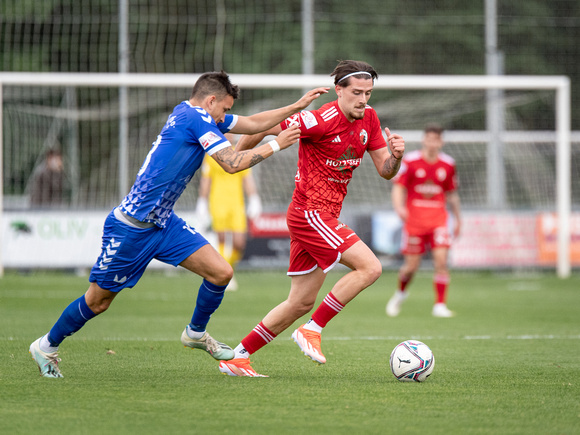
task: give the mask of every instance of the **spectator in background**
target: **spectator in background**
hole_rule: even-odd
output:
[[[197,219],[204,227],[208,226],[211,219],[211,226],[218,238],[218,251],[234,269],[236,265],[244,255],[247,239],[247,218],[254,219],[260,215],[262,209],[261,200],[252,174],[251,169],[232,174],[227,173],[216,161],[206,156],[202,165],[202,173],[196,210]],[[233,276],[225,290],[234,291],[238,288],[237,282]],[[227,133],[226,137],[235,148],[236,142],[235,135]],[[244,192],[248,201],[247,209],[245,206]]]
[[[48,149],[45,154],[45,158],[42,164],[36,168],[32,175],[30,190],[30,205],[36,208],[45,208],[61,206],[63,201],[64,179],[64,166],[61,152],[56,149]]]
[[[421,149],[406,154],[392,189],[392,203],[395,210],[404,223],[402,242],[402,251],[404,255],[404,263],[399,271],[399,281],[398,288],[386,306],[386,315],[394,317],[399,314],[402,304],[408,296],[407,286],[420,266],[423,254],[430,248],[432,253],[434,268],[433,284],[436,298],[431,315],[437,317],[452,317],[454,313],[447,308],[446,301],[449,282],[448,253],[452,238],[447,226],[448,215],[445,204],[450,206],[454,219],[453,237],[459,237],[461,222],[459,197],[456,190],[458,186],[454,159],[440,150],[444,145],[442,127],[436,124],[430,124],[425,127]]]

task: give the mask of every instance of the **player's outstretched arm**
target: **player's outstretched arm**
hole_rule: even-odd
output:
[[[239,116],[236,124],[230,132],[241,134],[253,134],[262,132],[278,124],[288,117],[306,108],[316,99],[323,94],[328,93],[329,87],[320,87],[309,91],[300,99],[296,102],[290,105],[280,108],[262,112],[249,116]]]
[[[278,151],[289,147],[296,142],[297,142],[300,136],[300,128],[296,126],[287,129],[280,133],[276,139],[252,149],[248,150],[238,151],[230,146],[216,152],[212,156],[223,169],[229,173],[234,173],[242,171],[251,167],[259,163],[273,154]]]
[[[278,136],[282,131],[281,127],[278,125],[266,131],[252,135],[242,135],[235,148],[237,152],[245,150],[252,149],[257,145],[267,136],[271,135]]]

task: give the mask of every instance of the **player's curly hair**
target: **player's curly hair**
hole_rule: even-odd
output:
[[[232,96],[236,100],[239,96],[239,87],[231,83],[228,74],[222,70],[219,72],[210,72],[202,74],[195,84],[192,90],[191,98],[203,98],[209,95],[214,95],[219,99],[221,99],[228,95]]]
[[[350,77],[361,78],[371,78],[374,80],[378,78],[378,74],[372,66],[364,61],[346,60],[341,60],[330,75],[330,76],[334,76],[334,84],[346,87],[350,84]],[[360,72],[360,75],[355,73]]]

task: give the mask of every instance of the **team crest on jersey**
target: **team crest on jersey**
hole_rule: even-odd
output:
[[[318,123],[315,116],[309,111],[302,111],[300,114],[302,121],[307,129],[309,129],[317,125]]]
[[[293,126],[297,126],[300,127],[300,115],[298,114],[294,114],[286,119],[286,127],[288,128]]]
[[[360,141],[362,145],[366,145],[368,141],[368,134],[365,129],[362,129],[359,135]]]
[[[436,172],[436,176],[439,181],[443,181],[446,179],[447,175],[447,173],[445,169],[443,168],[438,168]]]
[[[419,168],[415,173],[415,176],[418,178],[425,178],[426,176],[426,172],[423,168]]]
[[[205,149],[218,142],[221,138],[220,136],[211,131],[210,131],[202,135],[199,139],[200,143],[203,147]]]

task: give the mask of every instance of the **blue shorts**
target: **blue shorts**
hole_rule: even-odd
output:
[[[140,279],[149,263],[154,259],[176,266],[203,246],[209,243],[205,238],[183,220],[173,213],[164,228],[155,226],[151,228],[136,228],[117,219],[112,211],[106,218],[103,230],[101,254],[92,268],[89,281],[95,282],[102,288],[114,292],[118,292],[125,288],[134,286]]]

